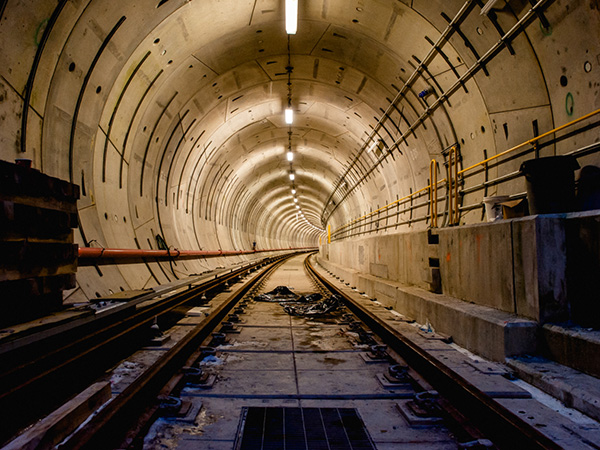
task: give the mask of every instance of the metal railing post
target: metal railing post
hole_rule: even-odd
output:
[[[437,163],[435,159],[432,159],[430,163],[430,180],[429,191],[430,203],[431,225],[432,228],[437,228],[437,187],[438,183],[437,178]]]

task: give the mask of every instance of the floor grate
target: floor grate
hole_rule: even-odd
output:
[[[362,420],[355,408],[294,408],[272,407],[243,407],[240,424],[235,446],[235,450],[376,450]]]

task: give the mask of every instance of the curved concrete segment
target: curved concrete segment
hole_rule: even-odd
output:
[[[555,127],[599,108],[600,16],[596,2],[542,1],[487,1],[485,10],[475,1],[361,0],[299,0],[298,33],[288,36],[284,28],[284,0],[180,0],[128,1],[103,0],[59,1],[10,0],[0,5],[0,158],[11,161],[18,157],[32,159],[34,168],[80,185],[78,244],[82,247],[243,251],[259,248],[312,247],[327,240],[326,232],[428,185],[430,159],[437,159],[439,180],[447,175],[443,164],[450,146],[458,146],[461,167],[467,167]],[[222,257],[209,260],[79,268],[77,298],[109,295],[113,290],[145,288],[224,264]],[[595,142],[598,130],[593,127],[576,137],[539,147],[540,156],[564,154]],[[524,184],[519,179],[462,194],[462,205],[478,205],[484,196],[522,193]],[[517,171],[523,156],[473,175],[477,183]],[[481,222],[481,208],[464,209],[459,223]],[[291,126],[284,123],[284,110],[290,103],[296,118]],[[600,158],[592,152],[579,162],[592,165]],[[399,226],[423,229],[429,225],[425,220]]]

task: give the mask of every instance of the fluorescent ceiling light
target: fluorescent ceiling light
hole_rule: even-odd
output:
[[[293,162],[293,153],[290,151],[288,151],[287,154],[287,160],[291,162],[292,160]]]
[[[285,111],[285,123],[290,125],[293,123],[294,117],[294,112],[292,108],[286,108]]]
[[[296,194],[296,189],[294,188],[292,188],[292,194]]]
[[[298,0],[286,0],[285,5],[286,29],[287,34],[296,34],[297,29],[298,9]]]
[[[295,177],[294,173],[290,173],[289,176],[290,180],[292,180],[292,182],[295,178]]]
[[[300,208],[297,204],[296,207],[298,210]]]
[[[298,199],[297,201],[297,198],[294,198],[294,203],[297,203]]]

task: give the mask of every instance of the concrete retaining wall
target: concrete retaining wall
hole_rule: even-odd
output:
[[[538,324],[573,320],[577,323],[593,326],[600,325],[600,303],[597,299],[600,269],[600,216],[597,212],[530,216],[524,218],[435,230],[414,232],[372,237],[323,245],[320,250],[320,263],[359,290],[421,323],[428,321],[440,332],[452,335],[458,343],[478,353],[495,359],[535,351]],[[435,282],[437,272],[441,281],[441,286]]]
[[[506,221],[495,223],[490,223],[443,229],[439,229],[439,247],[440,269],[443,293],[463,300],[509,312],[515,312],[513,292],[512,248],[511,237],[511,222]]]
[[[567,278],[568,294],[571,316],[574,322],[586,327],[594,327],[600,330],[600,299],[599,295],[600,287],[600,215],[592,213],[579,213],[573,215],[572,220],[568,220],[565,225],[568,263],[567,272]]]
[[[541,215],[509,220],[435,230],[436,236],[426,231],[369,237],[358,240],[334,242],[321,247],[321,257],[339,266],[364,274],[435,292],[435,270],[439,270],[441,287],[437,292],[469,302],[530,318],[542,323],[569,320],[572,305],[578,305],[580,311],[594,310],[594,300],[590,298],[585,302],[578,300],[588,292],[596,292],[596,277],[589,273],[600,266],[600,215],[588,214]],[[577,292],[577,299],[569,291]]]
[[[405,316],[422,324],[431,323],[436,332],[451,336],[456,343],[491,360],[502,361],[507,357],[536,352],[537,342],[537,322],[521,318],[503,311],[462,301],[458,299],[444,295],[435,294],[424,289],[404,285],[343,267],[319,257],[319,263],[325,268],[380,302],[387,307],[391,307]]]
[[[427,230],[414,232],[370,237],[354,241],[343,241],[327,244],[321,247],[321,256],[335,264],[361,273],[402,283],[407,285],[416,286],[428,289],[431,279],[429,267],[429,257],[438,258],[436,249],[429,248]]]

